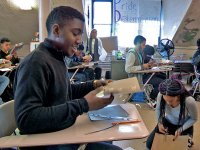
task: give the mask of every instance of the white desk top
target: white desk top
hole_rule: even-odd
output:
[[[174,66],[168,66],[164,67],[166,66],[160,66],[162,67],[155,68],[153,67],[152,69],[140,70],[132,72],[133,73],[151,73],[162,72],[171,71],[173,67]]]

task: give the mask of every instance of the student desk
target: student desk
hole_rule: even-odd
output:
[[[151,79],[155,74],[156,73],[163,72],[167,72],[172,71],[173,66],[160,66],[162,67],[158,67],[155,69],[140,70],[132,72],[133,73],[152,73],[152,74],[146,82],[143,87],[145,87]]]
[[[0,138],[0,148],[15,147],[37,146],[48,145],[70,144],[75,143],[86,143],[104,141],[126,140],[131,139],[135,139],[147,137],[149,133],[143,121],[134,104],[127,103],[125,104],[121,104],[121,107],[128,112],[129,116],[133,118],[133,119],[137,119],[141,120],[141,122],[132,124],[123,124],[117,125],[105,130],[98,132],[90,134],[86,134],[88,133],[105,128],[111,126],[112,120],[94,121],[90,121],[88,115],[84,114],[78,117],[74,125],[70,127],[60,131],[50,133],[36,134],[28,135],[8,136]]]
[[[67,68],[70,70],[71,69],[75,69],[75,71],[70,79],[70,82],[73,83],[73,79],[79,70],[79,69],[83,68],[92,67],[94,66],[94,62],[91,62],[87,63],[83,63],[80,65],[79,65],[72,67]]]
[[[13,70],[17,67],[15,66],[10,66],[8,67],[0,68],[0,75],[6,75],[10,72],[12,72],[12,70]]]
[[[148,101],[149,101],[151,105],[149,105],[153,108],[154,108],[153,103],[151,99],[147,93],[146,89],[145,89],[147,85],[151,79],[155,74],[156,73],[163,72],[167,72],[172,71],[173,66],[171,65],[169,66],[162,66],[158,67],[155,69],[140,70],[132,72],[133,73],[153,73],[151,75],[145,83],[144,82],[143,89],[144,91]]]

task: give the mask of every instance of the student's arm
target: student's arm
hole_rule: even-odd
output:
[[[72,99],[75,99],[82,98],[91,91],[94,90],[93,83],[93,81],[88,81],[88,82],[77,84],[73,84],[71,85],[72,89]]]
[[[190,127],[197,121],[198,117],[198,111],[196,102],[194,98],[190,96],[191,97],[187,97],[186,100],[186,104],[185,102],[186,106],[186,113],[188,110],[189,119],[185,122],[181,128],[179,128],[179,131],[183,131],[189,128]],[[187,117],[187,114],[186,115]]]
[[[142,70],[142,66],[141,65],[137,66],[133,65],[135,64],[135,54],[131,52],[128,52],[126,57],[125,70],[127,73],[133,73],[135,71]]]

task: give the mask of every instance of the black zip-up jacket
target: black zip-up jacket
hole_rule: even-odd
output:
[[[67,69],[65,65],[63,53],[60,51],[58,51],[50,40],[46,39],[45,42],[41,43],[36,50],[35,50],[26,57],[24,59],[20,64],[17,69],[15,77],[14,86],[15,112],[15,114],[17,125],[21,132],[23,134],[40,133],[57,131],[71,126],[73,125],[77,117],[83,113],[88,111],[89,109],[87,101],[83,98],[87,93],[94,89],[92,82],[88,82],[84,84],[74,84],[70,85]]]

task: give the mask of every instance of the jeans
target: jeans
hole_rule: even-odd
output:
[[[86,80],[86,75],[82,73],[76,73],[76,74],[73,79],[75,79],[75,82],[80,83],[81,82],[85,82]],[[73,76],[74,72],[69,72],[69,78],[71,78]]]
[[[101,80],[102,69],[100,67],[96,66],[94,70],[95,74],[95,79],[99,80],[100,78]]]
[[[4,76],[0,76],[0,97],[8,85],[10,81],[8,77]],[[0,98],[0,106],[3,102],[3,101],[1,97]]]
[[[165,119],[163,119],[163,125],[168,128],[168,132],[170,135],[174,135],[176,131],[180,126],[172,124]],[[146,145],[147,149],[151,149],[155,134],[156,133],[158,133],[163,134],[159,132],[158,125],[157,125],[153,131],[151,133],[147,139]],[[192,136],[193,134],[193,126],[191,126],[191,127],[182,132],[181,135],[188,135]]]
[[[5,76],[0,76],[0,96],[2,94],[8,85],[9,83],[9,78]]]

